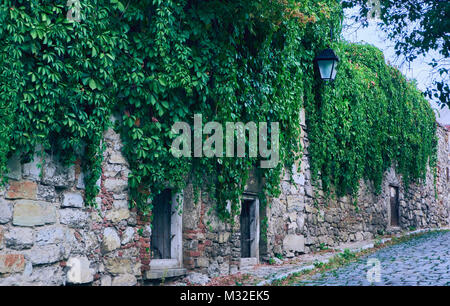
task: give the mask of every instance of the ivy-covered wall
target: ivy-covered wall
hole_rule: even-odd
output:
[[[9,225],[18,200],[51,202],[56,214],[36,203],[26,204],[43,208],[43,224],[61,224],[57,211],[64,201],[66,189],[82,190],[82,203],[88,208],[67,206],[62,210],[70,220],[85,217],[84,209],[115,211],[109,215],[119,223],[109,227],[108,219],[100,220],[99,235],[111,238],[116,253],[122,252],[121,237],[135,221],[147,237],[136,237],[125,258],[139,258],[142,272],[149,268],[149,218],[152,207],[151,200],[170,184],[175,193],[192,189],[192,202],[210,199],[191,211],[203,222],[193,222],[185,259],[194,268],[209,269],[211,255],[217,261],[211,274],[226,270],[223,257],[219,261],[213,253],[218,244],[230,242],[223,236],[214,238],[216,227],[212,226],[210,237],[205,237],[210,225],[216,223],[227,229],[234,244],[239,239],[230,233],[238,230],[241,197],[252,171],[259,166],[260,158],[175,158],[169,148],[175,136],[171,129],[174,122],[183,121],[193,125],[194,114],[202,114],[203,121],[228,122],[278,122],[280,127],[280,163],[273,169],[256,169],[256,175],[263,183],[258,191],[261,210],[261,231],[269,243],[260,247],[268,254],[302,252],[273,248],[283,246],[287,233],[297,236],[287,239],[302,245],[302,239],[330,235],[315,224],[323,212],[319,207],[343,197],[352,202],[349,209],[362,209],[371,202],[358,200],[364,180],[375,197],[383,197],[383,176],[393,165],[407,192],[410,186],[429,186],[429,175],[438,177],[436,125],[433,112],[412,81],[408,81],[394,68],[385,63],[382,53],[373,47],[342,42],[340,37],[343,12],[338,0],[269,1],[132,0],[126,3],[116,0],[81,0],[80,21],[68,20],[66,0],[4,0],[0,5],[0,174],[6,193],[12,188],[22,192],[16,181],[25,181],[25,193],[7,200],[3,208],[12,215],[4,221]],[[313,63],[315,54],[330,45],[340,57],[338,77],[333,84],[326,85],[318,79]],[[35,232],[25,229],[28,239],[24,251],[37,244]],[[300,186],[299,190],[277,204],[276,200],[285,197],[288,184]],[[130,268],[122,282],[133,282],[136,271]],[[299,213],[308,208],[310,216],[299,220],[290,209]],[[14,255],[24,272],[28,258]],[[11,172],[12,160],[21,170],[21,175]],[[114,132],[113,147],[104,139]],[[96,260],[98,275],[103,275],[102,264]],[[297,197],[304,194],[308,195],[308,205]],[[295,225],[307,224],[305,232],[300,231]],[[49,268],[38,260],[30,265]],[[235,254],[238,246],[229,245],[230,252]],[[310,240],[310,249],[319,242]],[[333,41],[329,34],[331,28],[335,34]],[[50,260],[52,268],[59,261]],[[332,243],[346,240],[340,237]],[[107,272],[107,276],[122,274]],[[236,266],[234,259],[228,267]]]
[[[6,0],[0,6],[0,176],[5,177],[7,159],[17,152],[24,163],[31,159],[38,144],[41,157],[48,153],[59,155],[68,166],[78,160],[86,175],[86,204],[94,207],[102,155],[101,135],[110,124],[110,117],[113,113],[118,119],[114,125],[123,140],[123,152],[130,165],[130,205],[147,213],[151,210],[150,199],[164,189],[168,179],[179,191],[192,181],[196,191],[206,187],[217,204],[217,211],[223,220],[239,211],[239,202],[249,171],[259,164],[259,158],[175,158],[170,151],[170,145],[175,136],[170,129],[177,120],[192,123],[194,114],[202,114],[203,121],[230,122],[278,122],[280,126],[280,162],[277,167],[260,172],[265,178],[262,194],[275,197],[279,192],[280,175],[284,167],[290,168],[301,155],[299,121],[299,110],[305,105],[310,132],[313,178],[321,179],[325,191],[334,185],[339,193],[356,193],[358,179],[370,179],[378,186],[384,171],[394,161],[407,182],[423,178],[427,162],[433,165],[435,153],[434,118],[429,106],[411,82],[405,80],[396,69],[385,65],[381,52],[367,46],[350,45],[338,42],[343,13],[339,1],[242,1],[151,0],[122,2],[106,0],[81,1],[79,21],[68,20],[66,1],[35,0]],[[341,57],[338,79],[333,86],[325,86],[318,80],[313,68],[313,57],[329,44]],[[335,34],[335,41],[330,41],[330,28]],[[232,204],[231,213],[225,208],[229,200]]]
[[[130,169],[121,151],[123,145],[118,134],[109,128],[104,134],[104,148],[101,179],[97,183],[101,190],[96,198],[97,209],[86,207],[83,197],[85,191],[84,176],[80,166],[65,167],[54,156],[46,155],[44,163],[37,155],[35,161],[22,164],[17,155],[8,160],[10,182],[0,190],[0,285],[45,285],[86,284],[107,286],[147,284],[156,277],[159,284],[164,279],[199,271],[209,277],[244,271],[256,263],[257,259],[242,259],[239,215],[233,224],[223,221],[213,211],[215,204],[206,191],[195,199],[192,184],[188,185],[182,194],[183,206],[182,212],[181,241],[182,258],[180,269],[151,269],[156,256],[151,251],[152,223],[134,208],[129,209],[128,176]],[[341,247],[347,243],[370,239],[380,235],[406,230],[449,226],[450,198],[450,182],[447,172],[450,167],[450,151],[449,132],[439,126],[437,130],[438,148],[436,178],[430,170],[423,184],[412,184],[406,189],[401,175],[393,168],[388,169],[381,184],[381,192],[377,193],[373,184],[361,181],[357,197],[344,196],[330,199],[322,190],[313,187],[309,157],[309,140],[304,116],[301,115],[302,138],[305,154],[298,170],[294,169],[292,178],[287,172],[282,178],[280,196],[267,200],[271,204],[260,209],[260,227],[266,226],[266,232],[261,231],[258,261],[263,262],[276,257],[289,258],[328,247]],[[390,186],[399,187],[399,227],[392,227],[390,223]],[[245,189],[245,196],[257,196],[260,182],[252,175]],[[42,175],[38,165],[43,162]]]

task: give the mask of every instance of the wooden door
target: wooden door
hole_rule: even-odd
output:
[[[171,211],[172,201],[171,190],[168,189],[164,191],[154,199],[152,213],[153,217],[152,224],[151,248],[152,254],[152,259],[171,259]]]
[[[246,258],[251,257],[251,243],[252,239],[251,226],[251,207],[252,201],[244,200],[242,203],[240,219],[241,233],[241,257]]]
[[[398,187],[390,186],[390,198],[391,218],[391,226],[399,226],[399,192]]]

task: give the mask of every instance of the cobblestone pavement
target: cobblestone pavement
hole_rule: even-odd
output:
[[[434,286],[439,285],[450,286],[450,231],[444,232],[432,232],[399,244],[390,246],[380,250],[375,253],[362,257],[357,261],[335,270],[314,276],[310,279],[297,284],[299,285],[358,286],[362,285],[401,286],[413,286],[420,285],[427,286],[432,285]],[[377,276],[377,260],[379,264],[379,273]],[[375,282],[369,282],[368,279],[372,279]]]

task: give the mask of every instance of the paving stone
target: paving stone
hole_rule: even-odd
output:
[[[422,236],[413,238],[409,241],[384,248],[367,257],[364,257],[356,262],[351,263],[334,271],[327,272],[322,275],[316,275],[305,281],[298,284],[300,285],[314,285],[319,286],[332,284],[338,286],[361,285],[416,286],[445,285],[449,282],[450,268],[448,261],[450,257],[450,232],[436,232],[426,234]],[[367,258],[375,258],[379,260],[381,268],[381,282],[370,283],[367,278],[367,273],[368,269],[367,262]]]

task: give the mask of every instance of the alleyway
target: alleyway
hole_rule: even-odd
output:
[[[343,285],[347,286],[356,285],[395,285],[399,286],[430,285],[450,285],[450,232],[432,232],[419,237],[414,238],[406,242],[384,248],[368,256],[361,257],[358,261],[333,271],[327,272],[321,275],[315,275],[309,280],[298,283],[296,285],[318,285],[339,286]],[[375,268],[373,264],[368,264],[368,262],[374,262],[374,259],[378,260],[381,267],[378,282],[370,283],[367,278],[369,269]]]

